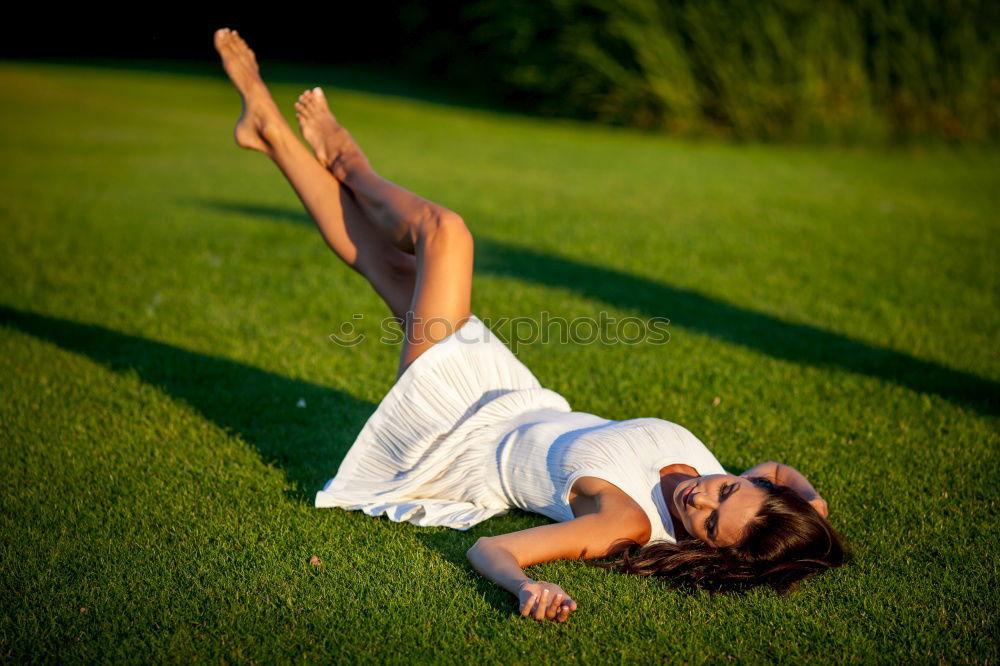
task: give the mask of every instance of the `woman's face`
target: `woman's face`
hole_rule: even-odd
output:
[[[745,526],[758,513],[767,493],[747,478],[725,474],[696,477],[678,484],[673,495],[673,501],[687,533],[715,547],[733,546],[740,540]]]

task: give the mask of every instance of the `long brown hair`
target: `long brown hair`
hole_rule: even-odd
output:
[[[747,525],[740,541],[733,546],[715,547],[694,538],[676,543],[657,541],[641,546],[633,540],[628,540],[613,551],[612,556],[621,554],[621,558],[613,562],[588,562],[594,566],[617,569],[631,575],[661,577],[674,587],[687,586],[714,591],[741,591],[760,585],[768,585],[782,593],[794,587],[799,581],[845,563],[848,557],[843,541],[831,525],[805,500],[789,487],[775,485],[764,477],[751,477],[751,482],[768,492],[759,512]]]

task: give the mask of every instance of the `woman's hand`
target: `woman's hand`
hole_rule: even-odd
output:
[[[554,619],[560,622],[565,622],[570,612],[576,610],[577,604],[556,584],[543,581],[527,581],[519,588],[518,596],[521,616],[532,616],[535,620]]]
[[[809,500],[809,504],[824,518],[828,518],[828,506],[826,501],[820,496],[816,495],[813,499]]]
[[[747,477],[761,476],[769,480],[776,485],[789,487],[797,493],[804,499],[824,518],[828,518],[828,507],[827,503],[812,486],[805,476],[790,466],[772,461],[759,464],[743,473],[742,476]]]

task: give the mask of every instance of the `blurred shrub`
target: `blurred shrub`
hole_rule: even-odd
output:
[[[990,33],[998,23],[1000,3],[991,0],[768,0],[746,1],[702,0],[662,2],[651,0],[483,0],[455,3],[404,1],[400,14],[407,61],[415,68],[434,72],[523,109],[550,115],[595,119],[605,123],[685,133],[719,133],[745,138],[880,140],[927,136],[964,140],[998,139],[998,42]]]

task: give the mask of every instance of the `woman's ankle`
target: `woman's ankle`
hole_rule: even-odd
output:
[[[376,175],[365,155],[359,151],[344,151],[337,156],[329,168],[333,175],[345,185],[350,186],[369,177]]]

